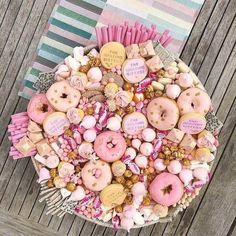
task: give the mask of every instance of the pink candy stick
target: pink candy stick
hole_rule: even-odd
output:
[[[131,32],[131,42],[129,43],[133,44],[135,40],[136,30],[136,28],[134,27],[132,27]]]
[[[108,38],[109,42],[112,42],[113,40],[112,27],[109,23],[108,26]]]
[[[117,33],[116,38],[117,42],[121,42],[121,34],[122,28],[123,27],[119,26],[117,28]]]
[[[19,113],[11,115],[11,117],[16,117],[27,116],[28,118],[27,112],[23,112]]]
[[[153,31],[153,33],[150,38],[152,40],[154,40],[157,34],[157,33]]]
[[[100,27],[96,27],[95,30],[96,32],[97,42],[100,49],[102,45],[102,37],[101,28]]]
[[[125,46],[131,45],[130,44],[131,36],[131,32],[127,32],[126,34],[125,41]]]
[[[22,134],[17,134],[13,136],[11,136],[12,140],[16,140],[21,138],[25,136],[27,134],[24,133]]]
[[[162,45],[165,47],[172,41],[173,37],[169,36],[167,39]]]
[[[17,149],[13,146],[11,146],[10,149],[10,151],[16,151]]]
[[[161,36],[161,34],[157,32],[156,35],[157,36],[153,39],[160,41],[159,40]]]
[[[141,35],[141,31],[139,30],[138,29],[136,34],[134,43],[137,43],[135,44],[139,43]]]
[[[101,28],[102,36],[103,40],[103,44],[107,43],[108,41],[108,34],[107,27],[105,26]]]
[[[114,42],[116,39],[116,26],[114,25],[112,25],[112,29],[113,39]]]
[[[141,31],[141,36],[139,42],[140,43],[144,42],[144,39],[143,41],[144,37],[144,36],[146,32],[143,28]]]
[[[145,32],[143,38],[143,42],[146,42],[148,38],[148,34],[149,33]]]
[[[12,123],[20,122],[23,121],[27,121],[30,119],[26,116],[21,116],[23,117],[12,117]]]
[[[123,43],[124,44],[126,32],[127,32],[128,26],[126,25],[124,26],[123,27],[121,37],[121,43]]]
[[[8,128],[15,128],[15,125],[14,124],[10,124],[9,123]]]
[[[12,132],[16,130],[18,129],[15,127],[9,128],[8,126],[8,132]]]
[[[169,30],[165,30],[159,40],[160,40],[161,43],[164,43],[166,40],[168,36]]]
[[[14,155],[18,155],[19,153],[16,149],[15,151],[11,151],[10,150],[9,155],[14,156]]]

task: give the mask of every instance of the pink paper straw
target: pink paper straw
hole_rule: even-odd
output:
[[[130,44],[131,36],[131,32],[127,32],[126,34],[125,41],[125,46],[131,45]]]
[[[100,27],[96,27],[95,29],[97,40],[97,42],[100,49],[102,46],[102,37],[101,28]]]
[[[106,44],[108,41],[108,36],[107,27],[105,26],[104,25],[101,29],[103,41],[103,44]]]

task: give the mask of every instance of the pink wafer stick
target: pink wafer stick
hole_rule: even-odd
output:
[[[151,40],[155,39],[155,38],[157,34],[157,33],[153,31],[153,33],[150,38]]]
[[[131,45],[130,44],[131,36],[131,32],[127,32],[126,34],[125,41],[125,46]]]
[[[108,28],[108,38],[109,42],[113,41],[112,27],[109,23]]]
[[[116,29],[115,25],[112,25],[112,30],[113,40],[111,41],[115,41],[116,39],[116,31],[115,27]]]
[[[17,125],[16,126],[17,129],[28,127],[28,122],[26,123],[24,123]]]
[[[103,44],[106,44],[108,41],[108,34],[107,27],[105,26],[101,28],[102,36],[103,40]]]
[[[138,29],[136,34],[134,43],[137,43],[135,44],[139,43],[141,35],[141,31],[139,30]]]
[[[21,138],[25,136],[25,133],[21,134],[18,134],[11,136],[12,140],[16,140]]]
[[[117,38],[117,42],[121,42],[121,34],[122,28],[123,27],[119,26],[117,28],[117,33],[116,38],[117,36],[116,40]]]
[[[95,29],[97,40],[97,42],[100,49],[102,45],[102,37],[101,28],[97,27]]]
[[[173,39],[173,37],[169,36],[165,42],[163,44],[164,47],[168,46],[168,45]]]
[[[146,42],[148,38],[148,33],[146,32],[144,33],[143,42]]]
[[[132,27],[131,32],[131,42],[129,43],[133,44],[135,40],[136,32],[136,28],[134,27]]]
[[[15,124],[21,124],[29,121],[29,118],[25,117],[21,117],[23,118],[12,118],[12,123]]]
[[[11,115],[11,117],[16,117],[27,116],[28,118],[28,116],[27,112],[22,112],[20,113],[19,113]]]
[[[126,33],[128,29],[128,26],[126,25],[124,26],[123,27],[121,37],[121,41],[124,45],[125,37]]]

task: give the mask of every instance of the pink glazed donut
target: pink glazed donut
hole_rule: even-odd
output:
[[[124,153],[125,153],[126,147],[126,142],[122,135],[119,133],[112,131],[107,131],[98,135],[94,143],[94,149],[96,153],[100,158],[101,159],[107,162],[113,162],[121,158]]]
[[[63,80],[65,81],[60,81],[53,84],[52,85],[48,90],[46,93],[46,96],[52,106],[58,111],[67,112],[68,109],[74,107],[75,107],[78,105],[81,95],[79,91],[69,85],[68,81]]]
[[[158,203],[165,206],[169,206],[173,205],[178,202],[181,198],[184,192],[184,188],[183,184],[177,176],[173,174],[164,172],[158,175],[151,183],[149,188],[152,199]]]
[[[99,160],[92,162],[87,162],[83,168],[82,167],[81,175],[83,182],[86,188],[92,191],[100,191],[105,188],[105,187],[111,183],[112,177],[111,169],[109,164],[103,161]]]
[[[147,109],[147,117],[151,125],[158,129],[159,130],[169,130],[175,127],[176,123],[178,122],[179,116],[179,111],[176,103],[174,100],[164,97],[159,97],[154,99],[148,104]]]
[[[31,98],[27,108],[27,112],[30,119],[39,124],[42,124],[44,120],[48,115],[54,111],[53,107],[50,104],[45,95],[46,94],[36,94]]]
[[[211,101],[210,98],[206,92],[198,88],[189,88],[181,93],[177,101],[178,106],[179,106],[181,116],[182,115],[186,113],[193,112],[203,113],[201,114],[205,115],[209,110],[211,105]]]

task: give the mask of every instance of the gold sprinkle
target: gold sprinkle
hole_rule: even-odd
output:
[[[190,96],[190,93],[186,93],[187,96]]]
[[[200,92],[199,92],[195,94],[195,96],[199,96],[200,94]]]
[[[57,93],[59,91],[55,89],[54,92]]]
[[[161,118],[161,121],[165,121],[165,119],[163,118]]]
[[[151,112],[151,116],[152,115],[155,113]]]
[[[93,183],[92,185],[94,188],[97,184],[98,183]]]
[[[154,122],[157,124],[158,124],[158,121]]]
[[[55,99],[55,103],[58,103],[57,99],[56,101]]]

